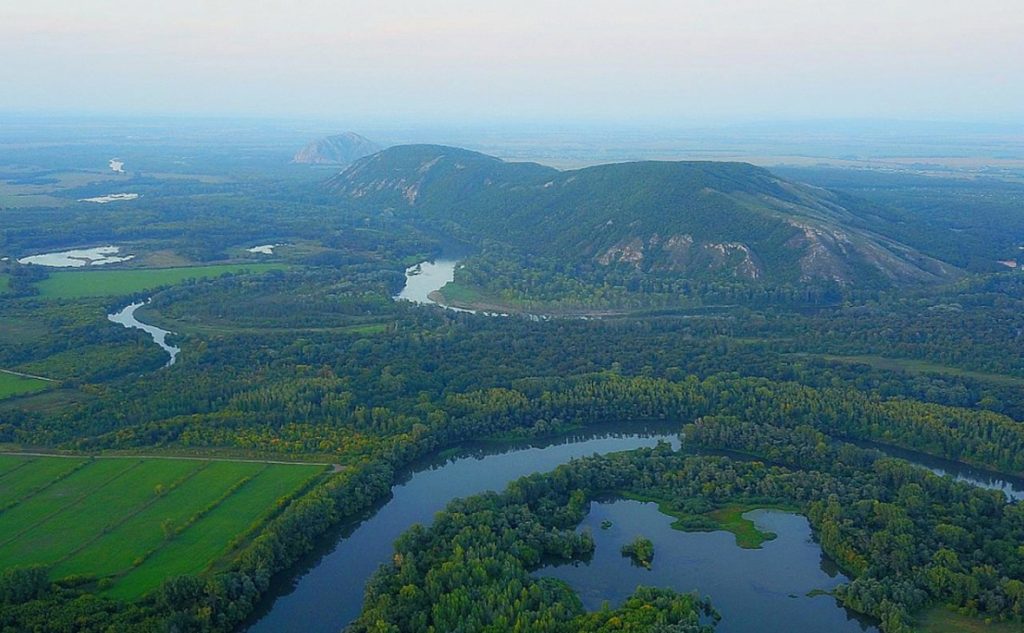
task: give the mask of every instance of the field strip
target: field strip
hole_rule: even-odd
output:
[[[10,536],[5,540],[0,542],[0,549],[2,549],[29,531],[41,525],[53,517],[64,511],[69,504],[62,504],[53,511],[39,519],[27,525],[23,528]],[[140,461],[123,470],[119,471],[111,477],[101,482],[99,485],[84,492],[72,501],[70,505],[75,505],[79,503],[84,499],[94,492],[102,489],[120,477],[136,468],[143,463]],[[3,518],[8,518],[11,513],[6,511]],[[87,468],[81,468],[75,472],[84,472]]]
[[[256,531],[301,489],[320,474],[309,469],[289,469],[273,466],[260,472],[189,527],[169,540],[142,563],[120,578],[104,596],[120,599],[136,599],[157,586],[167,577],[200,573],[229,554],[238,543],[248,538]]]
[[[0,373],[5,373],[11,375],[27,378],[39,380],[56,383],[60,381],[53,379],[31,374],[5,369],[0,369]]]
[[[23,465],[29,469],[14,481],[4,481],[0,489],[0,514],[32,498],[80,470],[88,464],[90,460],[84,459],[66,469],[61,469],[66,464],[60,464],[60,468],[51,470],[52,463],[46,463],[46,460],[29,460],[29,464]]]
[[[215,462],[232,462],[305,466],[332,466],[335,472],[339,472],[344,468],[339,464],[324,462],[316,462],[277,460],[245,458],[215,457],[134,454],[128,455],[111,455],[107,454],[93,455],[84,455],[38,452],[28,452],[0,451],[0,457],[5,456],[57,457],[61,458],[82,459],[92,458],[97,459],[143,459],[147,460],[154,459]]]
[[[0,479],[1,479],[22,468],[33,462],[34,460],[30,458],[21,460],[21,462],[8,469],[0,471]]]
[[[62,562],[75,555],[82,550],[91,545],[111,531],[115,530],[150,507],[157,503],[167,494],[177,489],[204,470],[210,467],[210,463],[205,463],[198,468],[188,472],[182,477],[171,484],[164,493],[159,495],[155,494],[149,499],[136,508],[120,517],[112,523],[108,524],[97,534],[91,538],[85,540],[79,545],[56,561],[56,563]]]
[[[186,533],[203,517],[216,510],[230,498],[240,493],[244,494],[245,487],[271,467],[268,463],[257,471],[237,481],[206,507],[197,516],[192,518],[177,530],[178,535]],[[143,562],[158,554],[172,544],[173,539],[167,539],[143,555]]]
[[[130,523],[124,523],[101,535],[88,546],[67,559],[54,569],[55,578],[79,574],[92,574],[100,577],[124,574],[147,559],[169,539],[173,539],[190,525],[198,521],[224,498],[238,490],[242,481],[254,476],[260,465],[244,463],[218,462],[198,471],[195,476],[173,490],[168,492],[135,516]]]
[[[194,462],[163,462],[152,466],[125,470],[121,476],[61,507],[60,512],[48,516],[46,520],[20,536],[17,541],[0,546],[0,556],[8,565],[49,564],[59,560],[68,552],[75,549],[79,543],[93,538],[96,534],[105,530],[122,516],[131,513],[139,506],[148,502],[158,495],[157,487],[169,486],[191,472],[200,468],[201,464]]]

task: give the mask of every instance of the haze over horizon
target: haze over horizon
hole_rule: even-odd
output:
[[[335,117],[440,123],[471,121],[626,121],[641,124],[711,123],[774,120],[890,118],[894,119],[1019,122],[1024,107],[1024,5],[999,0],[864,2],[659,0],[641,3],[572,0],[552,5],[534,0],[483,3],[455,0],[422,4],[401,0],[377,3],[306,1],[297,8],[276,0],[257,4],[232,0],[126,4],[105,0],[41,0],[31,4],[6,2],[0,7],[0,54],[4,59],[0,112],[155,114],[286,117]]]

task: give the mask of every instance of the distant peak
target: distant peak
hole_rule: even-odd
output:
[[[350,131],[326,137],[312,142],[296,153],[292,162],[302,164],[334,164],[343,165],[380,151],[380,146],[374,142],[354,132]]]

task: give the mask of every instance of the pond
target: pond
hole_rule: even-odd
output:
[[[120,247],[112,245],[107,246],[68,250],[34,255],[21,258],[17,261],[22,264],[32,264],[51,267],[76,267],[95,266],[123,262],[133,259],[134,255],[119,256]]]
[[[606,600],[612,607],[620,605],[640,585],[670,588],[683,593],[694,591],[709,598],[723,617],[717,629],[721,633],[774,633],[861,632],[878,630],[870,620],[840,607],[832,596],[821,594],[809,596],[810,591],[828,591],[848,581],[812,539],[810,525],[804,516],[772,510],[757,510],[744,514],[762,530],[779,535],[758,549],[740,549],[731,533],[721,531],[701,533],[681,532],[670,527],[674,519],[660,512],[656,504],[627,500],[608,500],[591,503],[590,512],[578,529],[591,531],[597,545],[591,561],[546,567],[536,574],[565,580],[579,595],[588,610],[598,610]],[[621,555],[621,546],[642,535],[654,542],[654,556],[650,569],[634,565],[631,560]],[[612,524],[602,530],[604,521]]]

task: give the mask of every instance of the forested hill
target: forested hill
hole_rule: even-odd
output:
[[[957,277],[959,270],[863,226],[871,224],[855,206],[825,190],[784,180],[764,169],[743,163],[709,162],[634,162],[562,171],[532,163],[512,163],[464,149],[429,145],[396,146],[360,160],[327,182],[331,190],[379,209],[455,225],[475,238],[497,240],[528,253],[562,259],[570,263],[629,268],[648,273],[674,274],[697,279],[737,279],[766,284],[833,281],[843,285],[885,285],[939,282]]]

